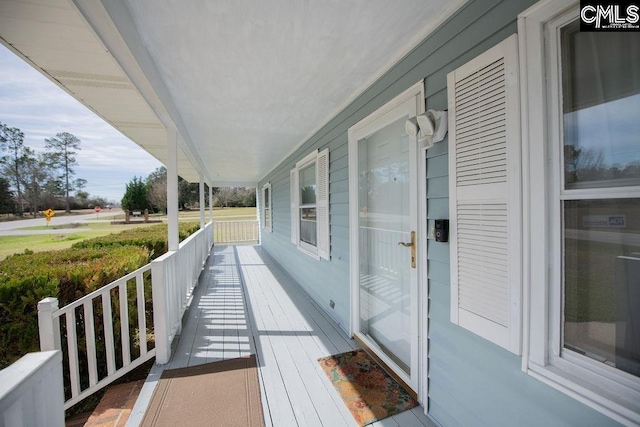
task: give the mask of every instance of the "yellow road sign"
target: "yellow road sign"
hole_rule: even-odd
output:
[[[47,220],[51,219],[49,218],[55,215],[55,211],[53,211],[52,209],[48,209],[42,213],[47,217]]]

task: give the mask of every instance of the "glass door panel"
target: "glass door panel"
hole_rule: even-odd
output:
[[[359,298],[360,333],[368,338],[410,378],[412,362],[412,322],[410,249],[398,243],[411,241],[410,188],[410,138],[404,129],[407,117],[403,117],[358,141],[358,182]]]

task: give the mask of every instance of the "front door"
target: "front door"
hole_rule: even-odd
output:
[[[414,392],[418,391],[419,358],[418,353],[418,276],[417,237],[418,202],[417,159],[418,149],[415,137],[409,136],[405,130],[406,120],[419,114],[424,107],[422,84],[406,92],[350,129],[349,133],[350,175],[351,274],[352,316],[352,332],[355,338],[381,361]]]

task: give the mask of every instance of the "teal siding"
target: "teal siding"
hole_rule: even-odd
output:
[[[446,75],[517,31],[516,20],[518,14],[536,1],[532,0],[478,0],[469,2],[436,31],[390,70],[259,183],[259,188],[267,181],[272,182],[273,200],[273,233],[264,233],[262,244],[319,305],[337,321],[343,329],[348,330],[349,312],[349,265],[348,166],[347,129],[421,79],[425,79],[427,108],[447,109]],[[596,426],[617,425],[608,418],[522,372],[521,358],[455,325],[450,322],[450,294],[449,245],[429,239],[428,243],[429,329],[429,414],[443,426],[494,426],[533,425],[558,426],[569,425]],[[290,241],[289,170],[311,150],[330,148],[331,261],[318,261],[298,251]],[[447,141],[436,145],[427,152],[427,202],[429,227],[435,218],[449,218]],[[336,301],[335,309],[329,308],[329,300]]]

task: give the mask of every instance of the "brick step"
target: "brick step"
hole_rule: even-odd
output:
[[[138,381],[115,385],[108,388],[106,392],[93,412],[87,418],[87,414],[80,414],[73,417],[66,421],[66,427],[116,427],[125,426],[143,384],[145,380]]]

